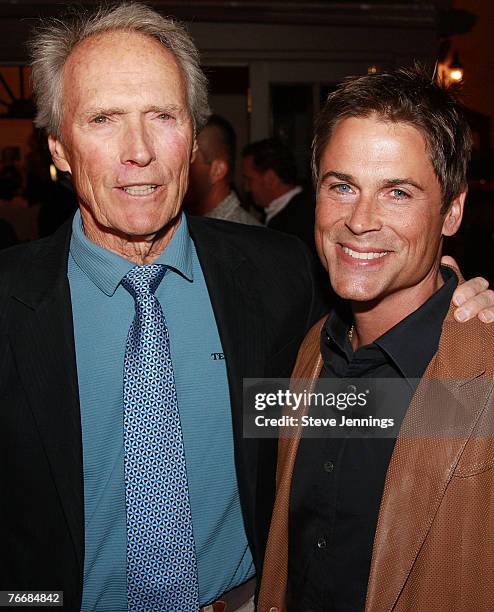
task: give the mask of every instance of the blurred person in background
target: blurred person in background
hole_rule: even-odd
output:
[[[291,150],[278,139],[269,138],[246,145],[242,152],[242,171],[244,190],[249,193],[255,205],[265,211],[265,223],[268,228],[295,235],[301,239],[315,252],[314,233],[314,218],[315,202],[313,193],[302,188],[297,182],[297,171],[296,162]]]
[[[197,137],[197,149],[195,158],[191,164],[188,189],[184,202],[185,209],[192,214],[252,225],[262,225],[243,208],[233,186],[236,149],[236,136],[232,125],[223,117],[213,114]]]

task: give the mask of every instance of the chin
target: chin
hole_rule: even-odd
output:
[[[137,215],[130,218],[124,219],[115,225],[115,229],[119,232],[130,236],[137,237],[142,236],[142,237],[155,235],[177,218],[177,214],[173,217],[147,214],[141,216]]]
[[[371,294],[363,291],[359,291],[345,290],[334,289],[336,294],[342,299],[355,302],[366,302],[374,300],[375,298],[374,294]]]
[[[381,293],[380,288],[366,286],[366,283],[359,282],[359,279],[352,282],[347,279],[344,280],[332,282],[332,287],[336,294],[341,298],[347,300],[359,302],[365,302],[372,301],[378,298]]]

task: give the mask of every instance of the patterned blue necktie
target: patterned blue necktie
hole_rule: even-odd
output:
[[[157,611],[170,612],[191,612],[199,609],[197,567],[189,499],[184,448],[167,326],[160,304],[154,294],[166,271],[163,265],[135,266],[122,280],[121,284],[135,299],[136,313],[128,334],[124,363],[124,435],[127,526],[127,576],[128,608],[133,612]]]

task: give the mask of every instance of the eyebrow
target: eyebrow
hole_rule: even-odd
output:
[[[113,107],[111,108],[96,107],[90,108],[84,112],[84,116],[91,117],[101,115],[117,115],[125,113],[124,109],[120,108]]]
[[[350,175],[332,170],[327,172],[321,177],[320,183],[324,183],[327,179],[332,177],[345,182],[354,183],[355,181],[354,177]]]
[[[401,185],[409,185],[423,192],[424,188],[418,183],[409,177],[401,178],[390,179],[383,181],[382,186],[385,187],[395,187]]]
[[[381,182],[381,187],[388,188],[403,185],[409,185],[423,192],[424,188],[418,183],[410,177],[387,179]],[[356,179],[351,175],[332,170],[325,173],[322,177],[320,182],[323,183],[328,179],[332,177],[342,181],[354,184],[356,183]]]
[[[126,110],[120,107],[96,107],[92,108],[89,108],[84,114],[85,117],[94,117],[100,115],[121,115],[126,114]],[[153,105],[145,108],[143,112],[170,113],[178,113],[184,111],[185,109],[177,105],[171,105],[157,106]]]
[[[186,108],[176,105],[165,105],[163,106],[151,106],[146,108],[144,112],[169,113],[178,113],[183,112]]]

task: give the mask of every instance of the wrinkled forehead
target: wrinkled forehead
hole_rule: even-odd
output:
[[[66,61],[63,74],[63,88],[64,102],[74,97],[86,99],[90,96],[118,95],[122,91],[143,88],[152,88],[155,93],[159,91],[170,99],[170,103],[186,103],[185,79],[173,53],[153,38],[142,33],[117,30],[94,35],[84,40],[73,49]]]

